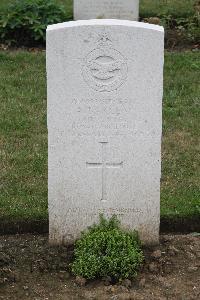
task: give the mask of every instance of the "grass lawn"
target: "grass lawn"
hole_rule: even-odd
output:
[[[0,196],[0,217],[23,219],[47,218],[47,138],[46,119],[45,56],[44,54],[31,54],[27,52],[9,53],[4,53],[0,52],[0,125],[0,167],[1,171],[0,176],[1,187]]]
[[[176,17],[179,16],[184,16],[182,17],[188,16],[193,14],[194,12],[193,6],[196,1],[197,0],[140,0],[140,16],[143,17],[147,17],[154,16],[162,14],[168,15],[172,15]],[[71,15],[72,13],[72,7],[73,0],[54,0],[59,3],[63,4],[66,8],[68,14]],[[8,4],[9,3],[16,1],[14,0],[0,0],[0,11],[5,8]]]
[[[165,62],[164,83],[163,118],[163,138],[162,157],[161,214],[164,216],[184,216],[196,214],[200,216],[200,126],[200,86],[199,82],[200,74],[200,52],[197,53],[188,52],[184,53],[167,53]]]
[[[9,220],[24,220],[47,219],[47,140],[46,117],[46,89],[45,66],[45,53],[33,53],[18,51],[16,52],[0,52],[0,152],[0,219]],[[183,52],[181,53],[166,53],[165,66],[165,80],[163,114],[163,134],[162,169],[161,210],[161,216],[192,216],[200,214],[200,189],[199,185],[200,161],[200,130],[199,126],[200,114],[200,87],[199,83],[200,73],[200,52]]]

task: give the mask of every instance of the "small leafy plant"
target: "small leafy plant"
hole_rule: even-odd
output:
[[[76,275],[81,276],[87,279],[101,278],[106,276],[110,276],[114,280],[129,278],[134,278],[137,274],[137,270],[143,260],[143,253],[140,247],[140,243],[137,232],[125,232],[120,227],[120,223],[114,215],[110,220],[106,220],[103,216],[100,216],[100,224],[91,226],[86,232],[82,233],[82,238],[75,243],[75,258],[72,264],[72,272]]]
[[[62,22],[67,20],[67,17],[65,13],[64,8],[56,3],[52,0],[16,0],[15,2],[8,6],[7,10],[3,11],[0,15],[0,40],[5,43],[12,44],[19,46],[33,46],[43,44],[45,43],[46,29],[47,25]]]

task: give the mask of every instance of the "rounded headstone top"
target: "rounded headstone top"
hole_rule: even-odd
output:
[[[92,19],[90,20],[84,20],[72,21],[61,23],[50,25],[47,27],[47,31],[57,30],[62,29],[73,27],[88,26],[122,26],[133,27],[137,28],[153,30],[157,31],[164,32],[164,28],[162,26],[151,24],[141,22],[125,20],[111,19]]]

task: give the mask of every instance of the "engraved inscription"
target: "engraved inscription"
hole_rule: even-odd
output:
[[[134,127],[134,118],[131,119],[132,127],[128,122],[128,114],[131,105],[127,99],[123,99],[114,97],[112,98],[108,98],[100,97],[99,99],[95,98],[78,99],[76,98],[72,100],[71,105],[71,110],[73,115],[77,115],[76,121],[71,121],[71,131],[73,135],[82,135],[89,136],[93,135],[100,136],[111,136],[132,134]]]
[[[123,162],[120,162],[110,163],[106,161],[106,146],[107,142],[100,142],[100,143],[102,146],[102,162],[98,162],[94,163],[86,162],[86,166],[89,168],[96,168],[94,169],[101,168],[102,170],[102,190],[101,201],[105,202],[107,200],[106,189],[106,173],[107,169],[112,168],[120,168],[123,166]]]

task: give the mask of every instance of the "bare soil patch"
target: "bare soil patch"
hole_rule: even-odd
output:
[[[0,236],[0,299],[7,300],[30,300],[54,300],[103,299],[117,300],[138,299],[155,299],[159,300],[170,299],[200,299],[200,237],[197,233],[187,235],[161,235],[160,240],[160,245],[151,249],[144,248],[145,261],[136,279],[131,281],[126,280],[120,283],[112,283],[109,278],[88,282],[84,286],[80,286],[83,281],[78,281],[70,274],[69,265],[73,256],[73,249],[65,247],[51,247],[48,243],[48,237],[45,235],[26,235],[4,236]]]

